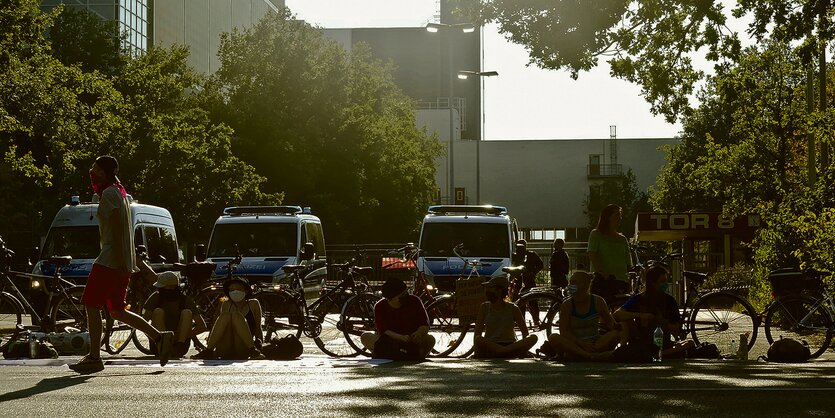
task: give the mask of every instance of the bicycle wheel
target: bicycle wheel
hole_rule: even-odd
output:
[[[83,331],[88,331],[88,319],[85,306],[80,302],[84,291],[84,286],[74,286],[61,295],[57,295],[52,301],[49,311],[50,323],[52,327],[51,331],[62,332],[67,328],[74,328]],[[104,321],[102,326],[104,330]]]
[[[194,298],[194,302],[198,310],[197,314],[201,316],[207,327],[206,331],[192,338],[195,348],[200,351],[206,348],[210,331],[214,325],[220,304],[227,299],[221,288],[214,288],[210,287],[199,292]],[[138,332],[136,335],[143,334]]]
[[[326,294],[311,305],[311,314],[316,317],[321,325],[321,331],[318,337],[313,339],[319,349],[326,354],[333,357],[348,357],[355,356],[359,354],[351,345],[343,332],[344,328],[340,321],[341,313],[341,309],[348,294],[344,293],[336,293],[332,294]]]
[[[537,345],[546,341],[554,328],[552,321],[554,320],[554,313],[557,317],[559,313],[559,307],[562,302],[561,298],[555,294],[550,292],[532,292],[524,295],[516,302],[524,317],[526,326],[530,335],[536,335],[538,339]],[[517,327],[516,331],[517,339],[522,339],[521,332]],[[555,306],[556,310],[552,310]]]
[[[0,350],[4,349],[16,336],[18,326],[22,325],[23,308],[17,298],[3,291],[0,295]]]
[[[105,324],[102,338],[105,351],[112,355],[120,354],[132,341],[135,330],[128,325],[112,318],[105,309],[102,314]]]
[[[347,301],[343,307],[340,317],[340,321],[344,336],[349,345],[354,349],[356,353],[370,357],[372,355],[371,351],[364,347],[361,341],[361,335],[366,332],[375,332],[374,313],[374,307],[379,299],[377,296],[366,293],[362,293],[354,296]]]
[[[833,327],[833,319],[829,311],[818,303],[817,299],[810,296],[793,295],[781,298],[769,308],[765,318],[765,331],[767,340],[771,343],[775,340],[784,337],[792,338],[808,344],[813,358],[820,356],[828,347],[832,339]]]
[[[473,335],[467,332],[471,329],[471,320],[462,321],[458,315],[456,305],[456,300],[454,296],[443,296],[431,303],[427,308],[430,324],[429,334],[435,338],[435,346],[429,354],[430,357],[464,357],[470,354],[473,349]]]
[[[725,292],[713,292],[701,296],[695,303],[688,322],[688,329],[697,345],[705,342],[714,344],[721,350],[731,346],[731,341],[739,341],[741,333],[750,332],[748,348],[752,348],[757,337],[758,323],[756,312],[746,300],[734,294]]]
[[[288,335],[295,335],[297,338],[301,336],[304,326],[303,314],[295,299],[294,295],[282,289],[267,288],[255,294],[254,297],[259,301],[262,311],[262,326],[264,334],[264,341],[268,342],[275,338],[282,338]]]

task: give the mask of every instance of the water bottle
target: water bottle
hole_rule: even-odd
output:
[[[663,347],[663,331],[660,325],[654,330],[653,336],[653,341],[657,349],[657,355],[655,359],[656,362],[660,362],[662,356],[661,352]]]
[[[33,359],[37,358],[38,350],[38,342],[35,336],[31,333],[30,332],[29,339],[29,358]]]
[[[731,340],[729,348],[729,353],[731,353],[731,356],[736,356],[738,350],[736,340]]]
[[[748,360],[748,332],[740,334],[739,346],[737,353],[737,359],[744,361]]]

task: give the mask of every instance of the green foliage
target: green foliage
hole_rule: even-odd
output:
[[[311,207],[323,220],[329,242],[366,242],[414,239],[422,213],[430,202],[434,186],[434,159],[441,151],[439,144],[415,128],[413,103],[395,85],[389,67],[371,58],[368,48],[355,45],[349,54],[338,44],[325,38],[320,31],[285,13],[269,15],[253,28],[224,35],[219,52],[221,67],[209,83],[209,106],[214,119],[234,127],[233,151],[268,179],[264,189],[273,192],[284,191],[286,202]]]
[[[84,72],[90,72],[97,70],[108,75],[115,75],[123,69],[127,59],[121,52],[121,45],[122,37],[118,36],[118,29],[115,21],[104,20],[85,9],[74,7],[61,7],[49,31],[52,55],[66,65],[79,65]]]
[[[621,226],[621,232],[628,237],[634,236],[635,221],[638,213],[650,211],[647,193],[639,191],[633,171],[629,168],[623,177],[605,179],[599,184],[591,188],[590,192],[584,200],[584,213],[587,218],[589,230],[596,228],[600,212],[607,204],[615,204],[623,208],[623,214]]]

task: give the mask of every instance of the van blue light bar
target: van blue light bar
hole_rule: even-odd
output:
[[[236,206],[234,207],[228,207],[223,210],[223,215],[238,216],[248,214],[277,214],[288,215],[301,214],[303,209],[299,206]]]
[[[477,213],[495,215],[507,215],[507,207],[488,205],[435,205],[428,208],[428,212],[434,214],[466,213],[471,213],[469,214]]]

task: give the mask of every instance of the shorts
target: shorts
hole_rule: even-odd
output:
[[[105,308],[109,311],[116,310],[124,310],[126,305],[125,301],[126,293],[129,282],[131,276],[131,272],[123,272],[98,264],[93,264],[92,269],[87,281],[81,301],[83,305],[96,308]]]

